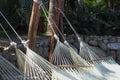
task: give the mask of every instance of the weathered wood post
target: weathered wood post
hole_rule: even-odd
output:
[[[54,20],[57,26],[62,33],[64,33],[63,30],[63,16],[61,12],[62,11],[64,10],[64,0],[56,0],[55,9],[54,13],[55,15],[55,16]],[[63,41],[63,40],[62,36],[58,34],[61,41]]]
[[[50,63],[51,61],[51,60],[54,49],[56,42],[55,37],[54,39],[54,35],[52,31],[50,31],[50,26],[53,27],[55,32],[56,32],[56,30],[55,26],[53,22],[54,20],[54,16],[55,4],[55,0],[50,0],[49,7],[49,18],[48,16],[49,21],[47,29],[48,29],[49,34],[53,34],[51,36],[50,42],[50,46],[49,59]]]
[[[61,30],[64,28],[62,27],[62,15],[61,15],[61,12],[58,10],[59,8],[62,12],[64,8],[64,0],[56,0],[56,1],[55,0],[50,0],[50,4],[49,4],[49,20],[50,20],[51,25],[54,29],[55,32],[59,36],[59,34],[57,30],[56,27],[58,27]],[[51,63],[52,55],[53,55],[54,49],[56,44],[56,40],[55,40],[54,35],[51,36],[51,41],[50,41],[50,53],[49,53],[49,60]],[[53,23],[53,21],[55,22]],[[57,24],[55,25],[55,24]],[[58,9],[57,8],[58,8]],[[52,19],[52,20],[51,19]],[[55,23],[55,24],[54,24]],[[49,27],[49,26],[48,26]],[[49,28],[48,28],[49,29]]]
[[[32,10],[31,16],[29,24],[28,36],[28,40],[30,40],[28,44],[29,48],[33,50],[34,50],[36,38],[37,30],[39,22],[40,14],[39,0],[34,0]]]

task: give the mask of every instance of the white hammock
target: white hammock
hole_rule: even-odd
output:
[[[57,43],[55,47],[54,52],[52,59],[52,63],[57,66],[61,67],[61,69],[62,69],[69,73],[78,79],[87,80],[106,80],[99,71],[95,68],[93,67],[95,66],[90,65],[89,62],[88,62],[83,59],[78,55],[76,53],[68,44],[66,47],[66,45],[62,43],[58,40],[57,39]]]
[[[28,80],[30,80],[29,77],[28,77],[25,75],[12,64],[4,58],[1,56],[0,57],[0,80],[25,80],[23,79]]]
[[[100,71],[102,75],[108,80],[119,80],[120,77],[119,76],[120,66],[111,58],[100,58],[92,47],[91,48],[88,44],[84,43],[77,33],[76,31],[71,24],[65,15],[62,11],[59,12],[61,12],[68,23],[71,29],[72,29],[76,36],[80,45],[79,54],[82,58],[94,65],[94,66],[98,71],[99,69],[99,73]]]
[[[78,80],[76,79],[68,73],[67,73],[64,71],[56,67],[40,56],[31,50],[27,47],[26,46],[27,51],[26,55],[20,50],[16,48],[16,50],[18,58],[17,57],[18,61],[18,63],[23,66],[21,66],[22,70],[24,70],[24,73],[27,73],[25,74],[31,78],[31,79],[36,80],[63,80],[63,78],[66,80]],[[55,73],[56,75],[56,76],[54,75]]]

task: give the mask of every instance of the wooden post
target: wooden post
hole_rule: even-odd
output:
[[[56,0],[55,8],[56,6],[55,12],[55,16],[54,20],[57,26],[62,33],[64,33],[63,28],[63,16],[61,12],[62,11],[64,10],[64,0]],[[63,41],[63,40],[62,36],[58,34],[61,41]]]
[[[28,44],[29,48],[33,50],[34,50],[36,38],[37,30],[39,22],[40,14],[40,12],[39,3],[35,2],[33,4],[31,16],[29,25],[28,36],[28,40],[30,40]]]
[[[48,28],[48,32],[50,32],[49,34],[51,34],[50,28],[50,26],[53,27],[55,32],[57,32],[55,26],[53,22],[54,20],[54,16],[55,4],[55,0],[50,0],[49,7],[49,15],[48,19],[49,17],[49,22],[47,28]],[[54,46],[55,48],[56,41],[54,37],[54,34],[52,32],[50,43],[50,48],[49,57],[49,61],[51,62],[52,57],[54,50]]]
[[[64,0],[56,0],[56,3],[54,0],[50,0],[50,3],[49,14],[52,18],[54,22],[56,25],[54,25],[52,21],[50,21],[52,25],[52,26],[54,29],[56,34],[59,36],[58,32],[56,28],[57,26],[61,31],[62,32],[63,32],[63,28],[62,19],[62,15],[60,11],[58,10],[59,8],[62,12],[64,8]],[[56,43],[56,41],[53,35],[51,36],[50,47],[49,60],[51,62],[52,57]],[[55,8],[56,6],[56,10]],[[56,27],[55,28],[55,26],[56,26]]]

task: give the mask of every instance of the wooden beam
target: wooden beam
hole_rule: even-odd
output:
[[[30,40],[28,44],[29,48],[33,50],[34,50],[36,38],[37,30],[39,22],[40,16],[40,10],[39,3],[35,2],[33,4],[31,16],[29,25],[28,36],[28,40]]]

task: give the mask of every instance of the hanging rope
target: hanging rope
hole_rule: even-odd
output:
[[[1,27],[8,38],[11,43],[12,41],[12,40],[9,35],[8,35],[6,31],[3,27],[1,23],[0,22],[0,27]]]
[[[18,34],[10,23],[2,13],[0,10],[1,17],[2,16],[11,28],[20,40],[22,41],[22,39]]]
[[[80,39],[81,39],[76,31],[73,27],[72,25],[66,16],[63,11],[58,8],[55,7],[55,9],[59,10],[61,12],[59,13],[63,13],[62,14],[71,28],[79,40]]]

